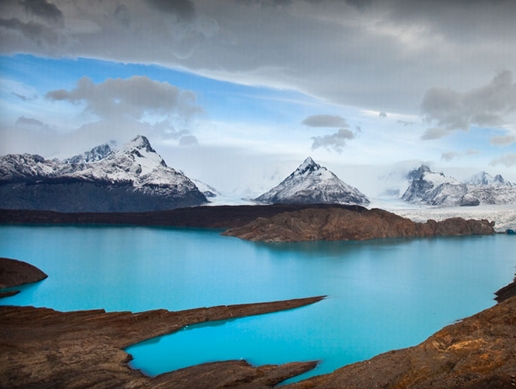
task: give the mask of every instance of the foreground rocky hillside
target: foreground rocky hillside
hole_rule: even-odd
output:
[[[369,210],[363,209],[357,211],[339,208],[331,208],[327,209],[307,209],[279,214],[268,218],[259,218],[241,227],[226,230],[223,234],[253,241],[278,242],[292,242],[322,240],[364,240],[380,238],[409,237],[454,236],[461,235],[479,235],[494,234],[493,223],[483,220],[467,220],[460,218],[453,218],[438,222],[431,220],[424,223],[417,223],[384,210],[376,209]]]
[[[63,160],[47,160],[40,156],[27,154],[19,155],[10,155],[0,158],[0,208],[15,209],[48,210],[63,212],[133,212],[163,210],[200,205],[208,201],[191,180],[182,173],[168,166],[152,147],[146,137],[139,136],[119,149],[115,149],[109,144],[102,145],[80,155]]]
[[[253,366],[243,360],[208,363],[179,370],[151,378],[129,367],[130,356],[121,349],[132,344],[164,334],[176,331],[189,324],[228,319],[295,308],[321,301],[323,296],[276,302],[202,308],[176,312],[157,310],[138,313],[122,312],[107,313],[102,310],[59,312],[44,308],[2,306],[0,312],[0,387],[13,388],[41,388],[45,387],[82,388],[87,387],[204,389],[229,388],[265,389],[274,387],[285,380],[314,368],[318,362],[294,362],[281,365]],[[343,367],[332,373],[315,377],[283,387],[288,389],[387,388],[481,389],[488,388],[513,388],[516,384],[516,298],[514,283],[497,292],[499,303],[493,307],[444,328],[417,346],[385,353],[368,360]],[[15,261],[12,274],[18,278],[28,268]]]

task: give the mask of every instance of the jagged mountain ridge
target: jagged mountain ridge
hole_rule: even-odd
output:
[[[267,204],[276,204],[280,203],[291,204],[313,204],[317,203],[332,204],[350,204],[365,205],[369,204],[369,199],[357,189],[340,180],[335,174],[325,168],[314,162],[312,158],[308,157],[297,169],[278,185],[260,196],[254,199],[255,202]]]
[[[11,209],[30,209],[51,210],[63,212],[131,212],[161,210],[200,205],[208,201],[191,180],[182,173],[168,166],[152,147],[146,137],[138,136],[118,150],[108,144],[102,145],[82,154],[63,160],[47,160],[40,156],[27,154],[19,155],[10,155],[0,158],[0,207]]]
[[[481,172],[476,174],[465,182],[461,182],[452,177],[448,177],[441,173],[432,172],[430,168],[426,165],[422,165],[417,169],[413,170],[408,174],[409,186],[401,198],[407,202],[437,206],[476,206],[480,204],[507,204],[516,203],[516,185],[503,179],[501,175],[492,176],[485,172]]]

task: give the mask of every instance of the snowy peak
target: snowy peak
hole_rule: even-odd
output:
[[[179,207],[200,205],[207,202],[206,198],[191,180],[182,173],[168,166],[152,147],[146,137],[138,136],[118,150],[110,143],[98,146],[87,152],[64,160],[48,160],[36,155],[13,155],[0,158],[0,183],[4,183],[0,188],[0,207],[23,209],[43,209],[67,212],[107,212],[114,211],[121,212],[171,209]],[[27,187],[28,182],[33,183],[32,187]],[[59,202],[59,198],[68,200]]]
[[[470,179],[466,181],[467,184],[477,186],[506,186],[510,187],[515,186],[511,182],[505,181],[503,177],[499,174],[494,177],[487,173],[483,171],[473,175]]]
[[[113,152],[116,145],[116,141],[113,141],[97,146],[90,150],[78,155],[68,158],[63,161],[64,163],[73,164],[88,163],[98,161],[107,157]]]
[[[475,206],[481,204],[507,204],[516,202],[516,189],[510,182],[506,182],[500,175],[493,177],[485,172],[478,173],[465,182],[461,182],[452,177],[448,177],[441,173],[432,172],[426,165],[422,165],[421,167],[412,171],[408,174],[409,186],[403,195],[402,199],[409,202],[438,206]]]
[[[355,188],[343,182],[334,174],[313,161],[309,156],[297,169],[277,186],[255,199],[256,202],[269,204],[280,203],[305,204],[325,203],[346,204],[356,204],[365,205],[369,203],[368,198]]]

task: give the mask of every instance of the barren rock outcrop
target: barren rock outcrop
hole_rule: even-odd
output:
[[[122,312],[107,313],[103,310],[60,312],[45,308],[0,306],[0,388],[84,388],[88,387],[105,388],[213,388],[229,387],[271,387],[284,380],[312,369],[317,363],[306,362],[254,367],[244,361],[232,361],[206,364],[176,371],[152,378],[144,376],[140,371],[132,370],[127,364],[131,358],[122,348],[141,341],[176,331],[187,325],[209,321],[223,320],[295,308],[320,301],[323,297],[300,299],[267,303],[233,305],[194,309],[176,312],[157,310],[138,313]]]
[[[5,258],[0,258],[0,289],[4,288],[8,288],[39,281],[47,277],[47,275],[42,271],[34,266],[22,261]]]
[[[485,220],[466,220],[462,218],[453,218],[438,222],[430,220],[425,223],[417,223],[384,210],[377,209],[356,211],[340,208],[329,208],[325,209],[307,209],[279,214],[269,218],[259,218],[244,226],[227,230],[224,235],[233,236],[252,241],[279,242],[292,242],[318,240],[366,240],[380,238],[479,235],[494,234],[493,224]]]

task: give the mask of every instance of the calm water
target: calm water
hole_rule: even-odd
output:
[[[218,231],[131,227],[74,227],[0,226],[0,256],[24,260],[40,268],[50,276],[42,282],[24,287],[22,294],[1,300],[1,304],[49,307],[61,310],[104,308],[109,311],[127,310],[138,311],[161,308],[176,310],[206,306],[267,301],[322,295],[330,296],[320,303],[290,311],[189,327],[177,333],[138,344],[127,349],[134,357],[133,366],[153,375],[191,365],[210,361],[243,358],[254,364],[280,363],[305,360],[321,360],[319,367],[308,375],[325,373],[343,365],[368,358],[385,351],[417,344],[444,326],[493,305],[493,292],[512,280],[516,267],[515,238],[505,235],[477,237],[426,239],[395,239],[364,242],[322,242],[287,244],[258,244],[220,236]]]

